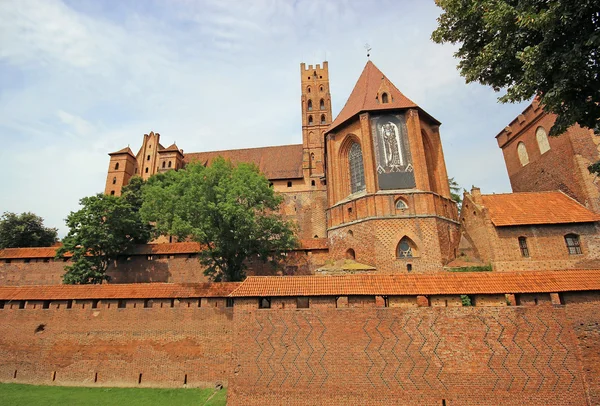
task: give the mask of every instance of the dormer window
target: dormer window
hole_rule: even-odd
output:
[[[386,93],[382,93],[381,97],[381,101],[384,105],[385,104],[389,102],[388,98],[388,94]]]

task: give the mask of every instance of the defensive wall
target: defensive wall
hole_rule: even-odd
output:
[[[282,277],[250,277],[240,284],[107,284],[99,286],[44,286],[0,287],[0,381],[64,385],[181,387],[229,385],[229,405],[311,404],[510,405],[597,405],[600,401],[600,312],[600,270],[558,272],[488,273],[421,275],[369,275]],[[462,306],[461,294],[469,296],[474,306]]]

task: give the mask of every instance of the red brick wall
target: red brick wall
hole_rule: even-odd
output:
[[[27,308],[22,310],[6,308],[0,311],[0,382],[10,382],[64,385],[182,387],[187,373],[187,385],[193,387],[213,386],[217,381],[226,384],[229,375],[232,346],[232,308],[223,308],[224,302],[222,298],[219,308],[206,301],[207,307],[180,307],[170,308],[170,299],[160,308],[160,301],[155,301],[152,309],[143,308],[143,301],[138,301],[136,308],[132,308],[133,300],[128,303],[129,308],[119,309],[115,300],[108,309],[106,303],[93,310],[89,301],[83,310],[80,303],[75,303],[72,309],[65,309],[65,303],[58,309]],[[137,385],[140,373],[143,381]],[[43,331],[35,332],[43,324]]]
[[[251,309],[240,304],[235,310],[234,348],[235,372],[230,385],[228,405],[311,405],[316,404],[339,405],[357,404],[364,405],[398,404],[423,405],[441,405],[443,400],[449,405],[581,405],[587,403],[577,354],[576,339],[564,308],[551,306],[478,308],[447,307],[443,308],[362,308],[285,310]]]

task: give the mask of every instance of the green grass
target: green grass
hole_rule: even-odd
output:
[[[0,404],[14,406],[76,406],[80,405],[91,406],[119,405],[136,406],[168,405],[183,406],[187,405],[202,406],[224,406],[226,402],[226,389],[220,390],[207,402],[214,392],[213,388],[207,389],[166,389],[144,388],[99,388],[77,387],[45,386],[18,384],[0,384]]]
[[[453,272],[490,272],[493,270],[491,265],[484,265],[482,266],[473,266],[463,267],[449,268],[448,271]]]

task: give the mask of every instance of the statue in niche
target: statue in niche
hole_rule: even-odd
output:
[[[389,167],[393,170],[398,170],[400,166],[404,165],[401,149],[398,129],[396,125],[390,121],[381,126],[381,137],[383,141],[385,154],[385,166]]]

